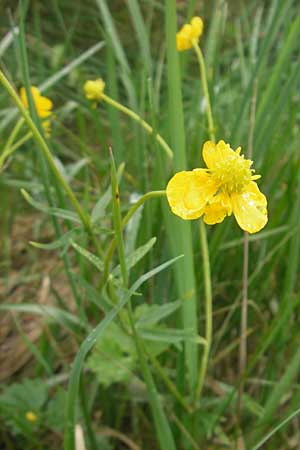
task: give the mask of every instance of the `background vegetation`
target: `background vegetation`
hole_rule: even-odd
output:
[[[269,222],[264,231],[250,237],[248,324],[248,361],[240,410],[237,406],[237,392],[241,379],[238,368],[243,264],[243,234],[231,218],[214,227],[207,227],[213,288],[213,343],[202,398],[194,404],[194,385],[203,348],[199,337],[204,335],[204,287],[198,223],[187,224],[172,216],[164,197],[149,200],[131,219],[124,230],[125,264],[130,283],[124,287],[118,206],[111,196],[111,169],[113,193],[117,186],[108,149],[112,145],[119,183],[122,218],[137,199],[148,191],[165,189],[167,180],[177,170],[202,166],[201,149],[208,133],[197,62],[192,51],[177,55],[171,43],[175,33],[175,0],[133,0],[37,1],[25,3],[1,2],[0,67],[17,90],[25,84],[36,84],[54,103],[55,114],[49,145],[61,175],[67,180],[86,214],[91,214],[98,251],[43,156],[37,142],[31,137],[7,160],[0,175],[1,216],[0,355],[0,447],[9,450],[74,449],[73,424],[78,424],[75,440],[77,450],[83,450],[80,433],[84,434],[86,449],[257,449],[300,449],[299,402],[300,329],[299,324],[300,176],[299,131],[300,16],[298,0],[246,1],[176,1],[178,27],[194,14],[203,16],[205,27],[201,45],[205,56],[217,138],[248,150],[251,102],[256,99],[253,153],[256,171],[264,176],[259,185],[268,198]],[[95,110],[84,98],[82,87],[86,80],[101,77],[106,81],[106,93],[143,116],[165,138],[175,153],[171,162],[152,137],[129,118],[102,102]],[[0,88],[0,144],[1,153],[20,114],[4,88]],[[104,253],[115,235],[118,244],[106,279],[103,265]],[[129,326],[132,317],[142,346],[143,359]],[[130,293],[133,313],[115,307],[126,304]],[[286,425],[276,432],[276,427],[292,414]],[[29,131],[23,126],[19,139]],[[263,444],[268,432],[275,433]]]

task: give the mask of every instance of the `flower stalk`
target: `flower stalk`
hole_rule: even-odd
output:
[[[10,154],[12,154],[15,149],[13,149],[13,144],[21,129],[24,123],[24,119],[20,118],[13,129],[8,139],[1,155],[0,156],[0,171],[5,161]]]
[[[210,263],[208,243],[207,239],[206,228],[204,222],[200,219],[200,225],[199,229],[200,233],[200,240],[202,255],[204,277],[205,295],[205,342],[200,368],[198,382],[196,390],[196,400],[200,398],[203,388],[206,371],[207,370],[209,354],[211,346],[213,321],[212,320],[212,295],[211,278]]]
[[[101,96],[101,100],[105,101],[108,104],[112,106],[125,114],[130,117],[141,125],[151,136],[153,133],[155,138],[159,144],[163,149],[168,157],[168,158],[173,159],[173,152],[167,143],[160,134],[154,132],[153,128],[135,112],[118,102],[114,100],[106,94],[102,93]]]
[[[204,347],[200,366],[198,382],[196,390],[196,395],[195,397],[196,401],[201,398],[201,396],[208,364],[209,355],[211,347],[213,323],[212,306],[212,295],[211,276],[209,252],[207,237],[206,227],[203,221],[200,219],[200,241],[202,256],[204,277],[205,295],[205,336],[206,344]],[[215,129],[211,104],[207,80],[205,62],[202,51],[197,41],[193,41],[193,47],[197,56],[200,69],[200,75],[204,97],[206,102],[206,108],[209,134],[211,141],[215,142]]]
[[[197,41],[193,41],[193,47],[195,51],[198,61],[200,69],[200,75],[202,86],[203,92],[205,99],[208,124],[208,128],[210,139],[215,143],[215,129],[213,117],[211,104],[208,86],[207,80],[205,60],[201,49]]]

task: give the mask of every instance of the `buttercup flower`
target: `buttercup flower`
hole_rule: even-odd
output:
[[[37,415],[31,411],[28,411],[25,415],[26,419],[30,422],[36,422],[37,420]]]
[[[182,51],[187,50],[193,47],[193,43],[198,41],[203,31],[203,21],[201,17],[196,16],[192,18],[189,24],[185,24],[176,35],[176,42],[178,51]]]
[[[85,97],[89,100],[91,100],[97,102],[101,101],[103,92],[104,92],[105,86],[105,82],[100,78],[96,80],[90,80],[86,81],[83,87],[85,95]]]
[[[53,104],[50,99],[46,97],[41,95],[39,89],[34,86],[30,86],[31,93],[35,106],[38,116],[42,119],[50,118],[52,112]],[[28,101],[25,88],[23,86],[20,90],[20,97],[23,104],[26,109],[29,109]],[[51,135],[50,134],[50,130],[51,126],[50,120],[43,120],[43,127],[47,136]]]
[[[266,224],[268,220],[267,211],[267,199],[260,191],[255,181],[261,176],[253,174],[255,169],[251,169],[253,162],[240,154],[241,146],[234,150],[221,139],[217,144],[209,140],[204,144],[202,152],[207,168],[198,168],[191,171],[182,171],[174,175],[168,183],[166,192],[169,204],[173,213],[186,220],[196,219],[202,217],[207,224],[214,224],[222,222],[226,216],[230,216],[233,213],[240,227],[250,233],[255,233],[261,230]]]

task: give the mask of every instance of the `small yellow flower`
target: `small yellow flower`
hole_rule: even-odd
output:
[[[30,86],[31,93],[35,106],[38,116],[42,119],[50,118],[52,114],[53,103],[50,99],[41,95],[39,89],[34,86]],[[26,109],[30,108],[28,107],[28,101],[25,88],[23,86],[20,90],[20,97],[23,104]],[[51,124],[49,119],[47,120],[43,120],[43,126],[47,137],[50,135],[51,128]]]
[[[30,422],[36,422],[38,418],[36,414],[31,411],[28,411],[25,415],[26,419]]]
[[[96,80],[89,80],[85,82],[83,89],[84,89],[85,97],[89,100],[91,100],[97,102],[101,101],[102,97],[105,87],[105,82],[100,78]]]
[[[183,171],[176,174],[172,177],[167,186],[167,198],[173,213],[186,220],[196,219],[202,217],[207,224],[214,224],[222,222],[226,216],[230,216],[233,213],[240,227],[250,233],[255,233],[261,230],[266,224],[268,220],[267,211],[267,199],[260,191],[255,181],[261,176],[253,174],[255,169],[251,169],[253,162],[240,154],[242,148],[232,149],[222,140],[216,144],[211,141],[205,143],[202,150],[203,158],[207,166],[206,170],[201,168],[190,171]]]
[[[178,51],[182,51],[187,50],[193,47],[193,43],[198,41],[203,31],[203,21],[201,17],[196,16],[192,18],[189,24],[185,24],[176,35],[176,42]]]

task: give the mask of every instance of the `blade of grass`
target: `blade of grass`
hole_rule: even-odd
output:
[[[264,414],[256,424],[257,431],[253,433],[251,438],[251,442],[256,441],[259,437],[268,423],[269,425],[274,419],[274,415],[279,406],[282,399],[285,394],[290,391],[291,384],[299,372],[300,362],[300,350],[298,344],[294,352],[294,355],[291,360],[288,364],[284,374],[279,381],[277,381],[271,391],[264,409]]]
[[[288,61],[295,47],[299,41],[300,27],[300,16],[298,15],[293,22],[289,24],[288,30],[288,34],[284,40],[284,44],[281,49],[276,63],[272,68],[272,73],[271,77],[268,81],[267,87],[263,92],[259,105],[257,112],[257,124],[263,123],[263,118],[266,117],[268,112],[270,108],[270,105],[274,100],[278,92],[284,67],[288,64]]]
[[[277,0],[273,0],[273,8],[270,8],[270,12],[269,23],[266,30],[261,49],[258,56],[256,64],[253,68],[249,82],[244,94],[241,104],[236,117],[236,120],[232,129],[231,134],[230,141],[234,146],[240,139],[243,128],[241,125],[246,110],[246,106],[250,103],[252,94],[254,80],[258,77],[261,70],[267,62],[271,46],[280,27],[281,26],[290,10],[293,0],[289,0],[285,2],[281,2]]]
[[[185,138],[180,73],[178,56],[176,48],[175,38],[177,29],[176,20],[176,3],[172,0],[166,0],[165,5],[165,19],[167,46],[167,55],[168,95],[169,99],[168,114],[171,146],[174,152],[174,167],[175,171],[184,170],[186,167]],[[192,236],[190,223],[186,223],[170,215],[166,223],[168,237],[170,241],[173,254],[184,253],[184,260],[175,268],[175,280],[180,297],[185,300],[182,307],[182,316],[183,328],[192,330],[197,335],[197,324],[198,320],[196,302],[196,287],[194,269]],[[197,382],[198,366],[198,350],[195,344],[186,342],[185,345],[185,353],[186,365],[190,390],[191,393],[195,390]]]
[[[127,0],[127,6],[130,12],[132,21],[135,29],[139,44],[143,61],[145,65],[148,76],[151,76],[152,72],[152,63],[151,52],[149,42],[148,32],[141,12],[139,4],[137,0]]]
[[[291,414],[285,419],[281,422],[275,427],[265,436],[260,440],[258,444],[251,448],[251,450],[257,450],[261,448],[263,444],[264,444],[278,431],[288,423],[294,418],[298,415],[300,414],[300,409],[298,409]]]

